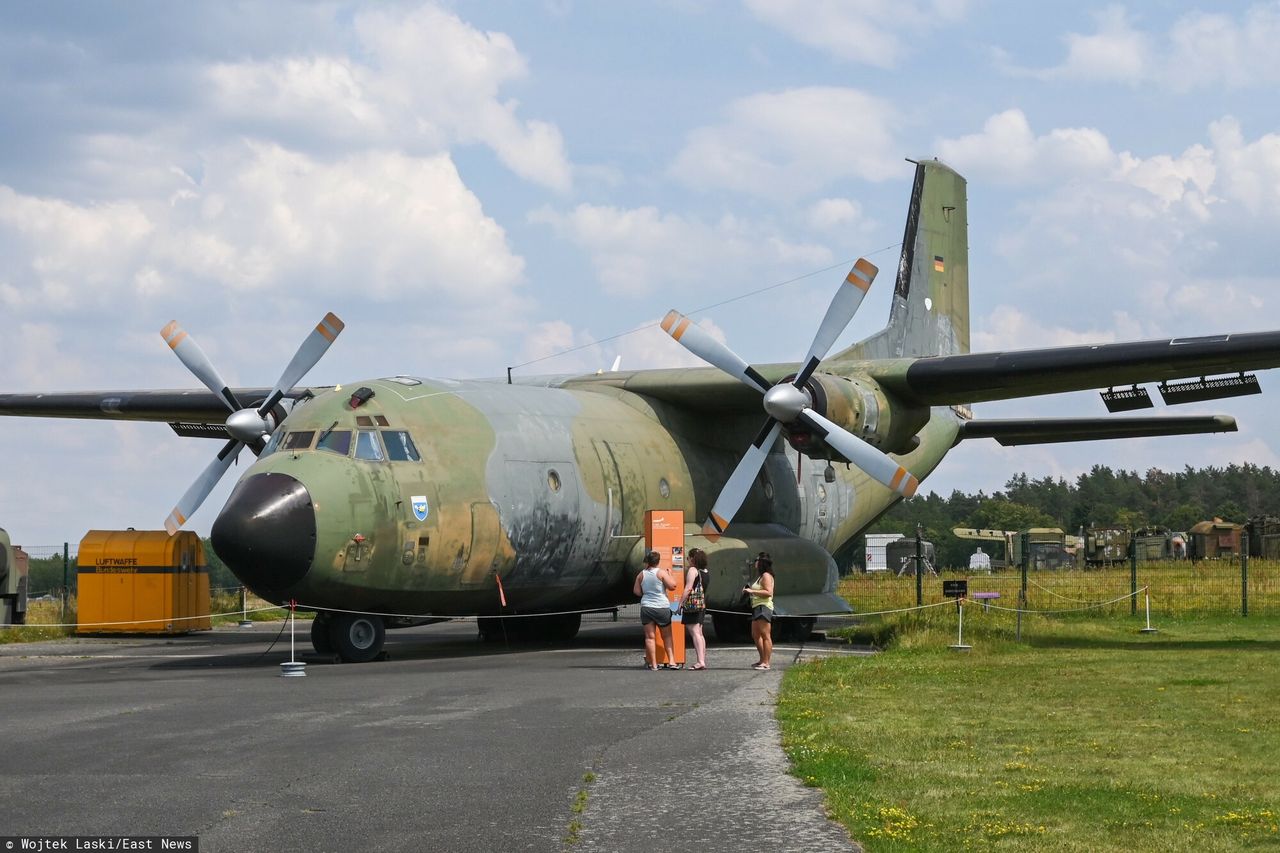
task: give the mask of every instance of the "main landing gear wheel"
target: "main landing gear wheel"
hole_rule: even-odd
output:
[[[712,613],[712,623],[717,639],[722,642],[747,642],[751,639],[749,614],[727,613],[718,613]]]
[[[382,652],[385,639],[385,627],[381,618],[374,615],[342,613],[332,615],[330,619],[330,630],[329,634],[333,649],[342,661],[360,663],[372,661]]]
[[[580,628],[581,613],[547,615],[522,617],[478,617],[478,627],[481,640],[485,642],[568,642],[576,636]]]
[[[316,653],[322,655],[331,655],[335,653],[335,649],[331,635],[332,621],[329,614],[321,612],[316,614],[311,626],[310,635],[311,642]]]
[[[816,619],[812,617],[782,617],[774,620],[772,631],[772,636],[776,641],[802,643],[807,641],[816,623]]]

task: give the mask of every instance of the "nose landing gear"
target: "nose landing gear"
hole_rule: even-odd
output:
[[[376,660],[382,653],[385,640],[385,626],[380,616],[349,613],[319,613],[313,622],[311,633],[312,644],[317,653],[325,655],[336,654],[341,661],[360,663]]]

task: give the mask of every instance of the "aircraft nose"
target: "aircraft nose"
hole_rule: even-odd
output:
[[[311,567],[316,545],[316,518],[310,494],[301,482],[286,474],[271,472],[251,476],[237,484],[224,508],[212,525],[211,539],[215,552],[244,583],[259,594],[282,593],[300,581]]]

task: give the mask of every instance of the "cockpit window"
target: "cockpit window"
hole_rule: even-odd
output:
[[[282,449],[287,450],[304,450],[310,448],[312,442],[316,434],[314,430],[291,432],[287,434],[282,445]]]
[[[316,450],[328,451],[343,456],[348,456],[351,446],[352,433],[348,430],[330,430],[320,436]]]
[[[385,458],[376,431],[361,430],[357,432],[356,450],[355,455],[357,459],[381,461]]]
[[[416,462],[420,461],[420,456],[408,432],[399,430],[384,430],[382,434],[390,461],[409,461]]]

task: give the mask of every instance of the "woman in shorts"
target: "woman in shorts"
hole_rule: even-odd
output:
[[[641,620],[645,635],[645,656],[646,668],[652,671],[658,669],[656,658],[656,629],[662,628],[664,645],[669,654],[674,647],[671,628],[672,614],[671,605],[666,592],[676,588],[676,581],[666,569],[660,567],[660,553],[652,549],[645,554],[643,571],[637,575],[633,587],[634,594],[640,596]]]
[[[688,553],[689,566],[686,572],[682,605],[683,623],[691,638],[697,661],[690,669],[703,670],[707,668],[705,659],[706,643],[703,631],[703,621],[705,613],[705,595],[709,578],[707,556],[701,549],[693,548]],[[702,606],[696,606],[699,602]]]
[[[753,641],[758,651],[759,659],[753,668],[759,670],[770,670],[772,647],[771,627],[775,615],[773,598],[774,588],[774,578],[771,557],[765,552],[760,552],[755,562],[756,570],[759,574],[758,579],[742,591],[751,597],[752,608],[751,623],[751,632]]]

